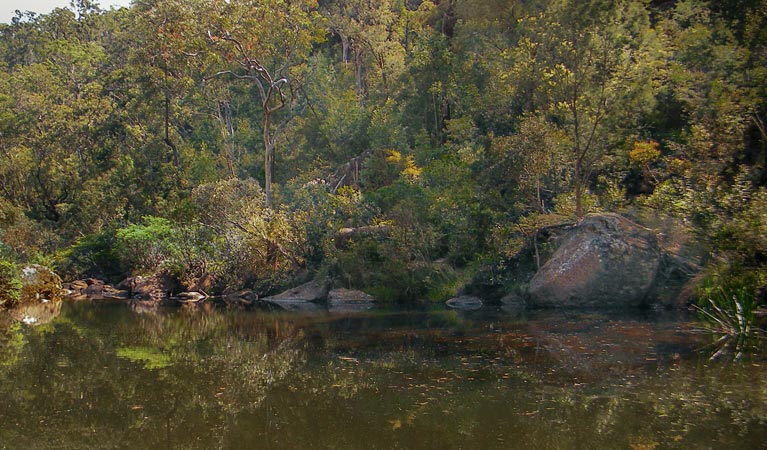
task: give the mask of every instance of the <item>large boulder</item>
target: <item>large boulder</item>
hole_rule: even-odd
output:
[[[341,288],[332,290],[328,294],[328,310],[332,312],[360,312],[373,308],[376,301],[374,297],[361,291]]]
[[[261,301],[269,305],[292,312],[313,312],[320,311],[320,307],[314,302],[320,302],[326,299],[329,291],[326,285],[316,280],[313,280],[293,288],[276,295],[263,298]]]
[[[528,292],[531,305],[541,307],[636,307],[646,303],[657,274],[661,259],[661,251],[657,236],[653,231],[638,225],[617,214],[588,215],[561,237],[561,244],[530,281]]]
[[[476,310],[481,309],[483,305],[483,301],[479,298],[474,296],[463,295],[456,297],[450,299],[445,302],[448,307],[452,309],[467,311]]]
[[[324,300],[328,294],[328,289],[324,284],[314,280],[313,280],[298,286],[287,290],[279,294],[264,298],[267,301],[301,301],[312,302]]]
[[[20,304],[33,302],[36,303],[43,300],[54,301],[60,300],[62,295],[62,279],[50,269],[43,266],[33,264],[24,267],[21,272],[22,286]]]

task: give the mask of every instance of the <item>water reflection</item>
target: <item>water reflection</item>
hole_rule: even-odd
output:
[[[767,375],[761,361],[733,364],[714,364],[696,350],[705,344],[705,337],[686,332],[689,324],[677,317],[606,316],[601,314],[541,313],[522,317],[491,311],[382,311],[343,316],[231,311],[209,308],[161,309],[141,315],[127,305],[85,303],[65,303],[58,317],[45,327],[26,327],[9,320],[0,325],[0,444],[13,448],[409,448],[758,448],[767,429]]]

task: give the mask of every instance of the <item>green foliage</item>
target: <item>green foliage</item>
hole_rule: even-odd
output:
[[[212,262],[216,268],[213,273],[221,278],[228,286],[239,286],[256,283],[259,291],[266,292],[280,285],[294,272],[305,266],[305,255],[313,250],[309,250],[306,238],[310,211],[281,209],[267,207],[264,193],[254,180],[243,180],[232,179],[198,186],[192,194],[200,219],[202,230],[212,231],[209,249]]]
[[[390,237],[370,237],[362,238],[351,243],[347,249],[334,251],[327,260],[326,272],[346,287],[361,289],[371,294],[381,302],[403,302],[414,303],[427,301],[444,300],[447,296],[455,294],[456,273],[447,266],[418,259],[407,241],[405,230],[395,230]]]
[[[767,285],[767,270],[744,270],[744,266],[730,266],[712,268],[699,285],[697,295],[699,299],[700,306],[704,306],[710,301],[714,301],[721,307],[731,311],[735,309],[733,300],[736,299],[750,312],[761,304],[766,302],[764,298],[760,300],[758,295]]]
[[[108,279],[118,278],[122,273],[120,252],[115,229],[106,229],[101,232],[82,236],[62,254],[63,261],[60,265],[61,275],[66,279],[73,279],[87,276],[104,277]]]
[[[133,224],[121,229],[116,232],[116,236],[120,254],[126,266],[131,268],[138,274],[151,274],[158,270],[168,258],[171,250],[171,243],[174,236],[174,229],[172,224],[169,220],[159,217],[145,216],[142,224]]]
[[[116,12],[80,5],[77,13],[62,9],[47,16],[24,16],[0,29],[0,254],[14,261],[55,260],[67,275],[169,272],[190,283],[209,273],[223,287],[255,286],[268,292],[300,272],[332,267],[343,284],[382,290],[386,298],[440,297],[457,283],[448,272],[488,261],[495,268],[529,250],[530,232],[553,217],[580,216],[587,212],[647,206],[694,225],[711,261],[724,261],[743,273],[762,272],[767,248],[765,153],[767,138],[764,8],[754,2],[666,2],[589,0],[438,2],[271,0],[259,2],[149,1]],[[331,245],[337,229],[388,224],[391,234],[342,251]]]
[[[7,305],[12,306],[20,301],[21,295],[22,282],[20,276],[20,270],[18,266],[10,261],[0,260],[0,306]]]

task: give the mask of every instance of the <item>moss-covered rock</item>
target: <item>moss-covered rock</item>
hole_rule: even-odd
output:
[[[62,293],[62,279],[48,267],[33,264],[23,267],[21,271],[21,278],[22,284],[20,300],[21,304],[37,302],[44,300],[57,301],[61,299]]]

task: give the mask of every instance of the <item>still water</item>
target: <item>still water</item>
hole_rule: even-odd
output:
[[[249,312],[210,307],[137,312],[124,303],[64,303],[48,323],[31,326],[5,318],[0,325],[0,448],[16,449],[123,448],[150,449],[655,449],[767,449],[767,364],[755,356],[746,361],[711,360],[710,337],[690,332],[693,318],[656,314],[612,314],[564,312],[510,313],[492,309],[469,312],[382,310],[350,315]]]

